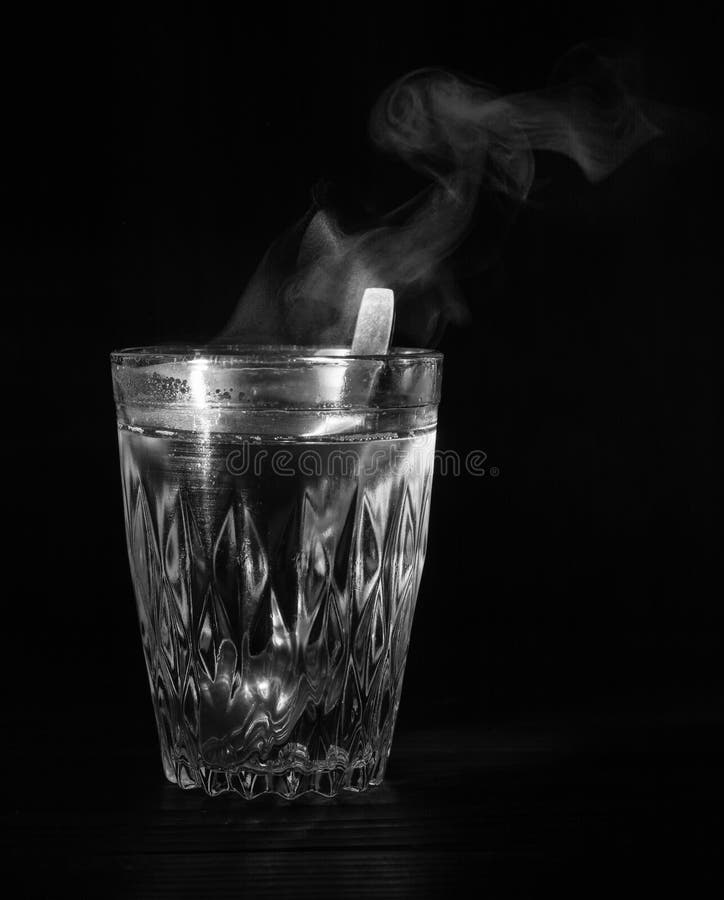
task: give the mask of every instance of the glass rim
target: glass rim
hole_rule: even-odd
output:
[[[111,362],[118,365],[138,367],[163,363],[192,363],[198,360],[227,367],[237,364],[244,366],[253,365],[336,364],[358,361],[404,362],[418,363],[428,361],[442,361],[443,352],[420,348],[392,347],[387,352],[378,354],[359,354],[346,347],[325,347],[310,345],[280,345],[210,344],[204,345],[182,344],[136,346],[115,350],[110,353]]]

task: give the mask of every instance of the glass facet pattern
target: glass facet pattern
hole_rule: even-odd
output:
[[[129,559],[165,775],[185,789],[198,787],[212,795],[232,791],[248,799],[271,792],[292,799],[310,790],[329,797],[343,790],[360,791],[381,783],[390,750],[425,551],[434,453],[434,423],[383,434],[360,434],[345,411],[348,432],[341,440],[329,426],[316,433],[253,436],[201,428],[196,431],[149,427],[154,413],[146,411],[145,427],[131,425],[119,409],[119,441]],[[167,408],[161,425],[170,424]]]

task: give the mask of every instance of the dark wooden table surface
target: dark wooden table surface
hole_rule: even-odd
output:
[[[51,745],[33,747],[31,766],[18,759],[6,786],[10,793],[3,815],[4,840],[15,885],[11,896],[58,896],[61,889],[73,888],[79,896],[120,896],[435,897],[473,885],[482,896],[534,896],[545,882],[585,897],[601,887],[650,889],[654,884],[704,885],[717,878],[723,855],[720,712],[681,710],[640,715],[587,717],[555,723],[552,716],[478,730],[454,724],[434,730],[398,729],[385,786],[365,795],[347,795],[338,800],[301,799],[291,803],[269,798],[248,802],[228,795],[213,799],[166,784],[154,753],[121,747],[71,747],[60,734]]]

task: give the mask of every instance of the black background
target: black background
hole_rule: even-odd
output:
[[[420,727],[489,732],[531,728],[553,747],[621,746],[644,752],[714,744],[722,697],[719,461],[713,444],[721,406],[717,368],[721,339],[720,22],[692,11],[667,17],[661,11],[548,3],[539,8],[396,11],[333,5],[222,16],[117,12],[7,22],[4,30],[2,211],[6,257],[0,279],[6,330],[3,343],[5,406],[5,683],[8,742],[23,784],[9,821],[49,779],[83,793],[108,792],[107,758],[154,769],[156,740],[127,566],[108,355],[116,347],[210,336],[221,326],[268,243],[307,208],[312,186],[323,177],[358,185],[380,166],[366,140],[367,111],[390,80],[419,65],[443,65],[511,90],[541,86],[561,53],[582,40],[615,39],[639,52],[643,93],[675,110],[666,133],[595,188],[570,163],[541,154],[533,202],[522,211],[497,264],[462,285],[473,315],[467,328],[448,331],[439,347],[447,354],[438,447],[488,453],[486,477],[439,478],[434,488],[430,536],[399,721],[400,741]],[[720,839],[719,817],[689,807],[671,816],[693,816]],[[668,758],[660,766],[660,789],[666,791]]]

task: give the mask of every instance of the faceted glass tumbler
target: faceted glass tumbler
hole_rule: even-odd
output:
[[[187,347],[136,348],[112,353],[127,543],[145,657],[166,777],[184,788],[199,787],[211,795],[233,790],[247,799],[271,792],[290,799],[310,790],[329,797],[343,790],[361,791],[382,782],[391,744],[425,551],[442,362],[437,352],[397,349],[383,356],[354,356],[344,350],[226,346],[195,350]]]

